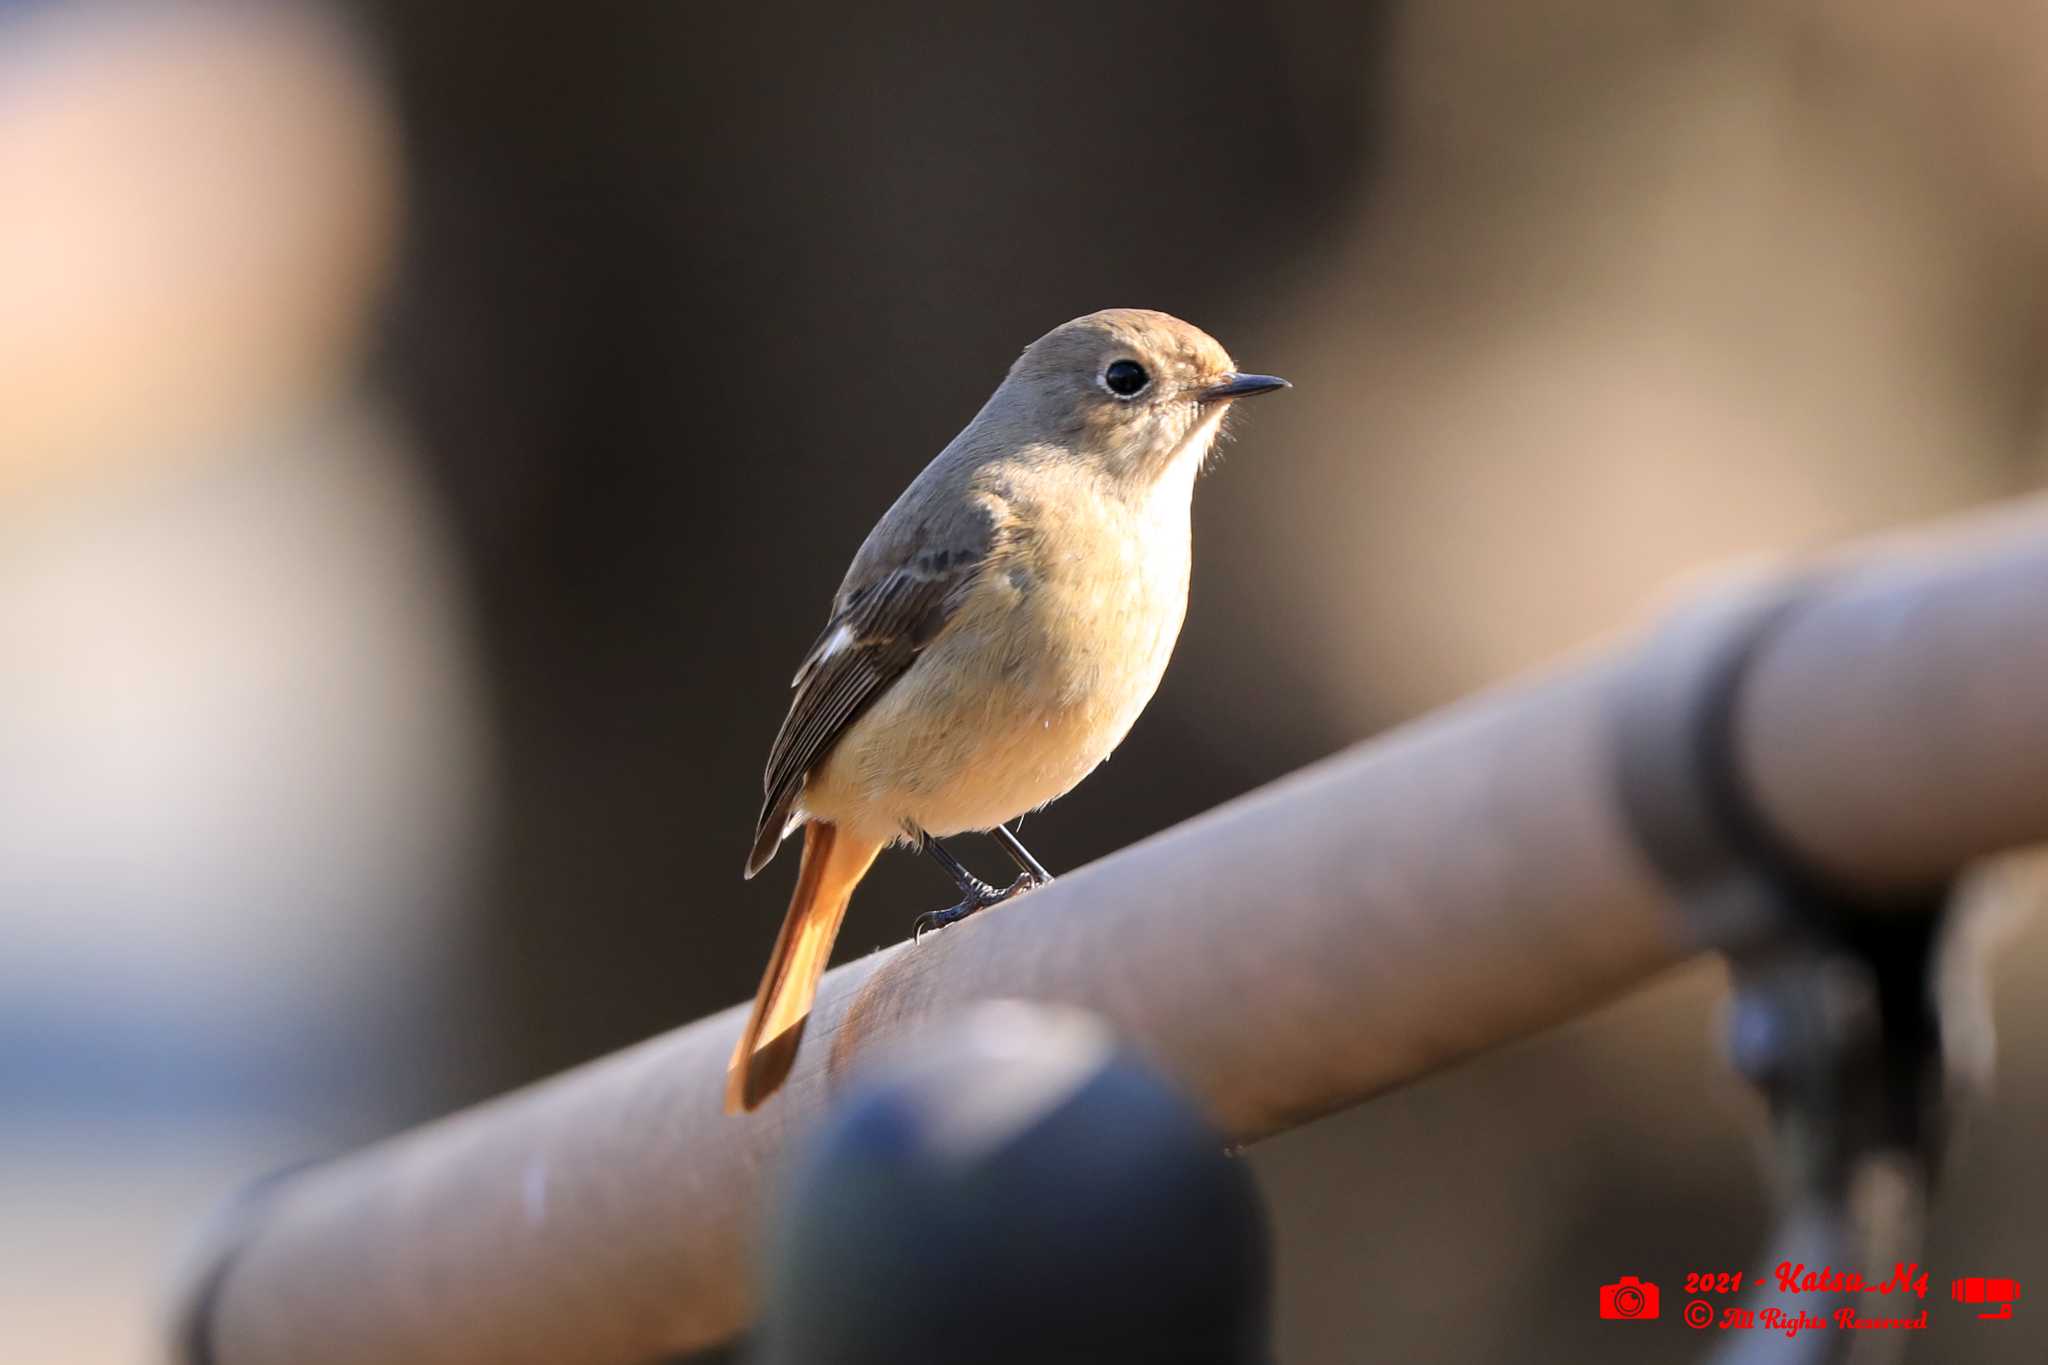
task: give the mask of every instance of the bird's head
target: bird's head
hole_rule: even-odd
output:
[[[1109,309],[1066,322],[1028,346],[989,405],[1011,431],[1098,466],[1111,478],[1146,485],[1164,478],[1170,470],[1197,468],[1208,453],[1234,400],[1290,387],[1283,378],[1239,372],[1227,352],[1207,333],[1166,313],[1142,309]]]

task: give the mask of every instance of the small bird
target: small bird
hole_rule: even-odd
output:
[[[727,1075],[726,1112],[752,1110],[785,1081],[852,892],[882,849],[898,841],[928,852],[958,884],[960,904],[919,918],[920,934],[1051,880],[1005,823],[1068,793],[1122,741],[1157,688],[1182,625],[1189,589],[1192,487],[1234,400],[1289,387],[1285,379],[1238,372],[1223,347],[1199,329],[1159,311],[1112,308],[1063,323],[1028,347],[975,419],[915,478],[868,535],[839,588],[827,623],[795,675],[793,703],[773,743],[764,778],[765,797],[744,875],[755,876],[796,828],[805,831],[797,885]],[[1008,888],[982,883],[937,840],[966,830],[992,833],[1021,871]]]

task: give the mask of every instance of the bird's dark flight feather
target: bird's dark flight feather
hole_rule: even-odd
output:
[[[885,546],[865,545],[839,592],[832,615],[796,675],[792,705],[774,741],[764,776],[764,799],[745,875],[752,877],[775,855],[806,775],[827,757],[839,737],[903,674],[942,629],[994,549],[996,519],[990,514],[958,520],[943,545],[919,539],[893,553]],[[843,647],[830,649],[843,627],[849,634]]]

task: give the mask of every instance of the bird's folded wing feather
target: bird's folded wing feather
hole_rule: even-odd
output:
[[[764,778],[764,795],[751,871],[771,855],[806,775],[825,758],[844,731],[913,664],[925,647],[942,632],[970,585],[990,559],[997,538],[994,516],[961,518],[951,534],[904,547],[896,554],[875,555],[866,547],[836,599],[834,613],[795,676],[792,705],[773,744]]]

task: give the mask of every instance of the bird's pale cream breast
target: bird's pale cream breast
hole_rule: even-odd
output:
[[[1093,475],[1061,467],[1039,468],[1019,477],[1017,492],[1031,496],[1030,532],[983,574],[942,636],[845,736],[812,783],[804,804],[823,818],[843,819],[857,810],[940,835],[992,826],[1058,798],[1100,764],[1128,733],[1161,680],[1184,618],[1190,569],[1189,502],[1196,461],[1131,502],[1075,482]]]

